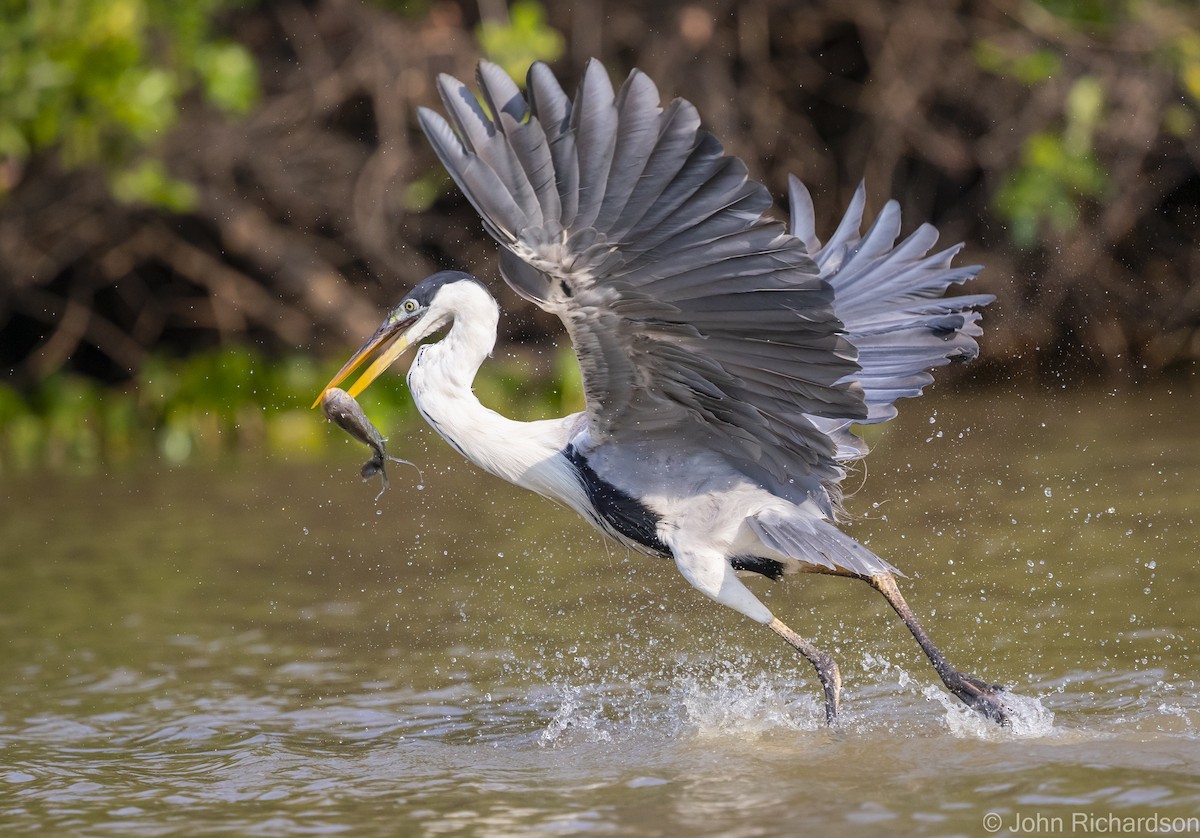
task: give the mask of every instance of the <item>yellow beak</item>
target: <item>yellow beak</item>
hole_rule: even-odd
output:
[[[406,334],[402,334],[401,330],[413,320],[412,318],[392,323],[386,323],[377,330],[375,334],[362,345],[322,390],[312,405],[313,409],[319,405],[329,389],[336,387],[376,352],[381,353],[347,392],[351,397],[355,397],[366,389],[378,376],[401,356],[409,346]]]

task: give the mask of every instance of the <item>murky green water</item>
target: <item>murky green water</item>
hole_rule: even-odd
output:
[[[364,450],[350,442],[334,464],[244,463],[234,467],[89,476],[5,477],[0,494],[0,830],[102,835],[189,833],[526,834],[773,835],[839,829],[854,834],[982,835],[998,815],[1001,833],[1113,834],[1114,818],[1161,818],[1152,823],[1200,831],[1200,798],[1200,657],[1196,592],[1200,585],[1200,432],[1193,393],[1161,389],[1138,394],[997,395],[909,402],[868,461],[867,479],[850,478],[853,533],[910,574],[905,592],[953,661],[1024,696],[1022,719],[1008,732],[974,720],[947,697],[904,629],[867,585],[827,577],[758,584],[785,621],[838,655],[846,682],[843,725],[825,730],[811,672],[767,631],[701,600],[669,565],[610,548],[570,514],[473,471],[425,433],[393,446],[424,465],[423,481],[400,467],[379,506],[356,475]]]

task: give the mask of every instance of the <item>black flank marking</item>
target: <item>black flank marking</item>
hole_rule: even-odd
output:
[[[738,556],[730,558],[730,564],[735,570],[755,572],[765,576],[775,581],[779,581],[784,577],[785,565],[780,561],[768,558],[755,556]]]
[[[657,526],[660,521],[659,517],[638,500],[601,478],[572,444],[568,445],[563,454],[574,467],[588,498],[596,512],[614,531],[664,557],[670,557],[669,548],[657,537]]]
[[[561,288],[564,295],[569,298],[573,296],[573,290],[569,283],[565,280],[562,280],[560,283]]]

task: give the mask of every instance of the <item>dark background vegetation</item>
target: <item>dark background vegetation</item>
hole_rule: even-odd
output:
[[[1192,376],[1200,351],[1200,9],[1190,0],[742,0],[715,3],[597,2],[543,6],[528,2],[258,2],[142,0],[0,0],[0,399],[0,464],[24,447],[104,454],[126,428],[146,424],[189,436],[207,423],[244,433],[263,426],[262,409],[301,408],[329,373],[316,359],[339,360],[376,325],[383,310],[429,272],[450,266],[494,278],[494,246],[443,173],[416,126],[417,105],[438,106],[433,81],[439,71],[469,79],[482,56],[521,74],[533,59],[549,59],[570,90],[589,56],[600,57],[618,82],[634,66],[650,74],[664,96],[692,99],[713,131],[779,196],[791,172],[810,185],[827,234],[861,178],[867,182],[869,217],[891,196],[901,201],[908,231],[926,219],[941,227],[944,242],[967,241],[964,259],[988,266],[979,284],[1000,298],[987,312],[985,347],[971,381],[1140,382],[1163,376]],[[558,323],[492,283],[506,310],[502,339],[514,345],[541,346],[559,334]],[[89,429],[86,440],[67,441],[72,425]],[[533,389],[558,394],[567,383],[541,383]]]

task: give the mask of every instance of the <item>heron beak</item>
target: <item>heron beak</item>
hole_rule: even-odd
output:
[[[410,317],[396,321],[387,320],[354,354],[322,390],[312,405],[313,409],[319,405],[328,390],[337,386],[374,354],[379,353],[375,360],[347,391],[351,397],[355,397],[366,389],[377,377],[404,353],[410,344],[403,330],[417,318]]]

